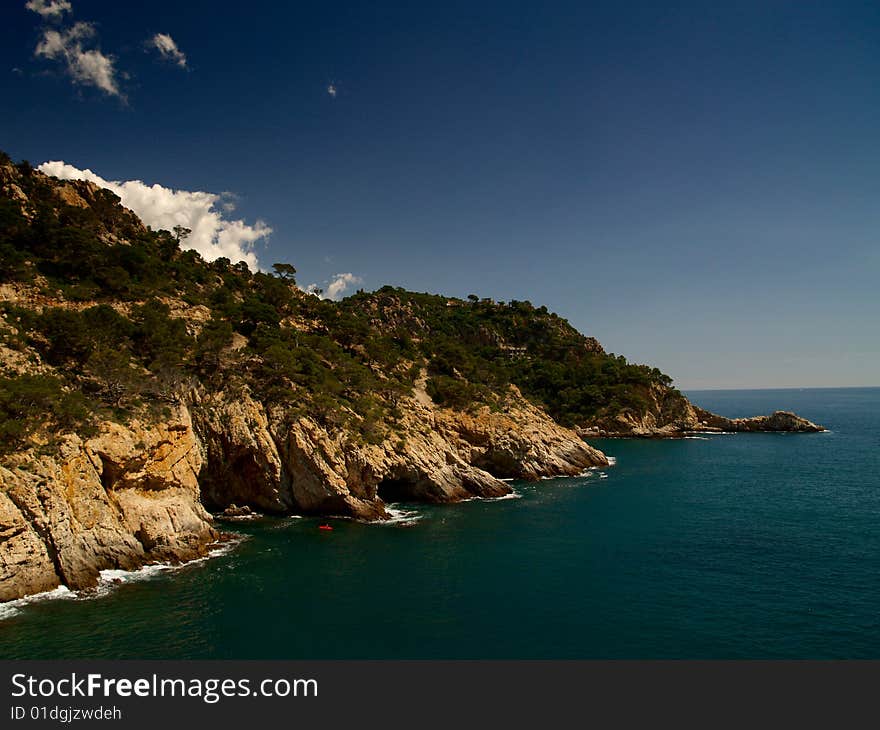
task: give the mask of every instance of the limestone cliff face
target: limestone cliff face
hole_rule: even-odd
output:
[[[542,476],[574,474],[609,463],[603,454],[585,444],[573,431],[561,427],[512,388],[501,410],[466,413],[439,408],[423,397],[405,399],[395,435],[378,444],[356,444],[347,431],[332,432],[307,416],[288,422],[283,411],[269,413],[246,393],[212,393],[178,408],[160,422],[104,423],[95,438],[64,437],[54,455],[17,454],[0,467],[0,602],[64,585],[76,590],[95,586],[101,569],[133,569],[151,562],[180,562],[203,555],[218,535],[202,502],[218,510],[234,504],[268,512],[336,515],[368,520],[387,519],[386,503],[403,500],[445,503],[476,497],[500,497],[512,491],[502,478],[537,479]]]
[[[133,569],[147,563],[185,561],[205,554],[218,535],[200,501],[197,476],[202,464],[202,456],[186,409],[180,407],[164,424],[104,424],[99,435],[85,441],[74,435],[66,436],[54,456],[20,453],[0,467],[0,602],[65,585],[75,590],[95,586],[100,570],[111,568]]]
[[[330,432],[311,418],[302,417],[288,423],[283,410],[269,413],[245,392],[231,399],[226,394],[215,394],[194,405],[194,417],[207,457],[200,479],[205,502],[215,509],[242,504],[264,511],[334,514],[371,520],[387,518],[385,503],[403,500],[443,503],[476,497],[499,497],[511,492],[503,478],[537,479],[543,476],[576,474],[591,466],[608,465],[604,454],[584,443],[575,432],[559,426],[512,388],[502,411],[494,412],[487,407],[470,414],[438,407],[417,393],[401,402],[401,416],[394,433],[379,444],[357,443],[347,431]]]
[[[672,437],[697,428],[699,424],[699,419],[693,406],[683,395],[669,388],[655,385],[644,389],[643,396],[646,406],[638,410],[627,409],[609,414],[604,414],[577,430],[583,437],[598,436]]]
[[[247,505],[269,513],[283,513],[295,507],[290,484],[290,476],[282,463],[274,437],[270,431],[268,417],[262,404],[251,398],[247,392],[233,394],[220,392],[198,396],[191,406],[205,457],[199,479],[204,503],[213,509],[219,509],[231,504]]]
[[[586,445],[574,432],[559,426],[512,388],[499,412],[485,407],[470,414],[439,408],[419,394],[404,400],[394,435],[377,444],[356,443],[346,430],[330,431],[308,416],[289,421],[282,409],[271,413],[245,392],[207,394],[156,422],[102,423],[99,435],[85,440],[73,434],[63,437],[53,455],[38,455],[32,450],[9,457],[0,469],[0,602],[64,585],[76,590],[95,586],[101,569],[133,569],[151,562],[180,562],[203,555],[218,535],[202,502],[218,510],[234,504],[266,512],[338,515],[367,520],[387,519],[386,502],[409,500],[445,503],[476,497],[499,497],[511,492],[503,478],[537,479],[542,476],[575,474],[591,466],[608,465],[604,454]]]

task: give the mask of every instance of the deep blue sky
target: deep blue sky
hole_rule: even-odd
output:
[[[320,282],[337,272],[354,272],[369,290],[388,283],[413,289],[544,303],[616,353],[663,368],[682,388],[875,385],[880,383],[880,8],[877,2],[597,3],[384,3],[172,2],[128,3],[73,0],[73,19],[96,22],[102,51],[115,55],[127,104],[93,88],[75,87],[52,63],[34,58],[40,19],[19,0],[7,0],[0,11],[0,148],[35,164],[57,158],[112,179],[139,179],[176,188],[238,193],[238,216],[267,221],[276,231],[259,255],[264,264],[288,259],[299,268],[301,283]],[[142,48],[145,36],[168,32],[188,56],[189,71],[158,63]],[[336,99],[325,93],[330,81],[339,87]]]

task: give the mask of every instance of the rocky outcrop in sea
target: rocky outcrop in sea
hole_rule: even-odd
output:
[[[578,428],[577,432],[584,438],[608,437],[643,438],[679,438],[688,433],[737,432],[769,432],[812,433],[825,431],[825,428],[791,412],[777,411],[769,415],[733,419],[718,415],[694,405],[678,391],[654,386],[646,391],[647,407],[641,411],[625,410],[598,418],[586,425]]]

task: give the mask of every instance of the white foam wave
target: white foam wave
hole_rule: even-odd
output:
[[[6,602],[0,604],[0,621],[10,618],[21,612],[22,608],[30,604],[49,600],[53,600],[74,598],[77,595],[65,586],[60,586],[52,590],[32,595]]]
[[[605,473],[600,473],[599,478],[602,479],[607,479],[608,477],[609,476]]]
[[[608,466],[615,466],[617,463],[617,458],[613,456],[609,455],[605,455],[608,461]]]
[[[712,431],[684,431],[685,437],[692,435],[712,436],[717,435],[736,435],[738,432]]]
[[[108,569],[100,571],[98,585],[94,595],[100,596],[105,595],[116,586],[125,583],[147,580],[167,571],[174,571],[193,566],[228,553],[244,540],[246,536],[236,536],[212,547],[205,556],[193,559],[179,564],[161,563],[146,565],[134,570]],[[94,596],[86,594],[80,597],[90,598]]]
[[[222,556],[230,552],[248,538],[244,535],[236,535],[235,537],[229,538],[220,543],[218,543],[208,551],[207,555],[193,560],[176,567],[184,567],[196,563],[204,562],[210,559]]]
[[[711,440],[707,437],[701,436],[684,436],[685,441],[686,440],[701,440],[706,441]]]
[[[404,509],[393,504],[386,505],[386,512],[390,515],[390,519],[383,521],[378,524],[387,525],[398,525],[407,526],[414,525],[425,516],[414,510],[410,510]]]
[[[142,580],[149,578],[157,574],[178,567],[171,564],[150,564],[134,570],[108,569],[100,571],[99,576],[99,582],[117,584],[123,582]]]
[[[236,537],[213,546],[205,556],[179,564],[161,563],[146,565],[134,570],[106,569],[99,572],[98,584],[95,589],[84,591],[71,591],[67,586],[60,586],[54,590],[29,596],[0,604],[0,621],[18,614],[27,604],[54,599],[91,599],[105,596],[120,584],[148,579],[166,571],[182,569],[223,555],[234,549],[246,537]]]
[[[479,498],[483,501],[501,501],[514,499],[518,499],[523,498],[521,494],[515,491],[511,491],[510,493],[503,495],[495,497]]]
[[[514,499],[518,499],[522,497],[522,495],[515,491],[510,491],[512,492],[503,495],[491,497],[474,496],[458,501],[461,503],[479,501],[483,502],[490,501],[500,501]]]

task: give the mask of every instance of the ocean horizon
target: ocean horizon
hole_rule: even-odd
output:
[[[685,390],[695,404],[732,418],[789,409],[829,429],[818,434],[702,434],[674,440],[590,439],[591,443],[615,458],[612,467],[590,470],[580,477],[513,483],[515,497],[447,505],[395,504],[395,521],[380,525],[332,519],[332,533],[316,529],[325,519],[274,517],[224,524],[237,538],[212,558],[176,568],[155,565],[134,573],[107,572],[98,592],[81,596],[62,590],[0,606],[0,653],[4,658],[473,659],[664,659],[846,659],[880,657],[880,479],[880,387]]]
[[[692,388],[680,388],[681,391],[687,395],[696,395],[702,393],[711,393],[728,391],[732,392],[755,391],[761,392],[768,391],[811,390],[863,390],[880,389],[880,385],[854,385],[852,386],[773,386],[754,388],[732,388],[728,387]]]

